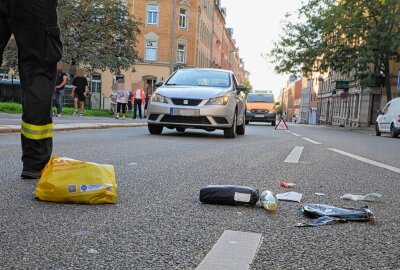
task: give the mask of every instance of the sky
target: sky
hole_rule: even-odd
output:
[[[286,13],[296,11],[301,5],[301,0],[221,0],[221,6],[226,8],[227,17],[226,18],[226,27],[233,28],[233,37],[236,41],[236,46],[239,47],[239,55],[243,60],[245,64],[245,69],[250,72],[250,82],[254,89],[272,90],[276,97],[279,95],[281,89],[285,87],[290,75],[279,75],[274,72],[273,65],[263,58],[262,54],[268,53],[273,47],[273,41],[279,40],[279,35],[282,31],[282,21]]]

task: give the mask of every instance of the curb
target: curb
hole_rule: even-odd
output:
[[[138,127],[147,126],[147,123],[130,123],[122,124],[124,123],[119,124],[107,123],[102,124],[98,123],[82,123],[78,124],[55,124],[53,128],[53,131],[69,131],[73,130],[92,129],[106,129],[111,128],[132,127]],[[20,126],[18,125],[0,125],[0,134],[9,133],[13,133],[20,132]]]

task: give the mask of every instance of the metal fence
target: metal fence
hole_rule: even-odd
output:
[[[2,79],[0,82],[0,102],[10,102],[21,103],[21,88],[20,81],[15,79],[14,80],[8,79]],[[100,109],[101,105],[99,101],[101,99],[94,93],[90,93],[88,97],[85,102],[85,109]],[[64,94],[63,107],[74,107],[74,101],[71,95],[72,91],[72,84],[67,84],[64,90]]]

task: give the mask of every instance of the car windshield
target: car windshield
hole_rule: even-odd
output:
[[[178,70],[166,83],[166,85],[173,85],[194,86],[198,86],[219,87],[230,87],[231,84],[230,75],[228,72],[208,70]]]
[[[248,102],[260,102],[273,103],[274,101],[273,95],[271,94],[258,94],[254,95],[250,94],[247,99]]]

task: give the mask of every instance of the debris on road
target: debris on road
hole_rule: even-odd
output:
[[[209,204],[232,205],[249,205],[254,206],[258,202],[259,198],[259,190],[254,188],[245,186],[227,185],[208,185],[208,186],[200,190],[200,202]]]
[[[318,218],[313,220],[313,221],[308,223],[304,222],[299,223],[294,226],[297,227],[316,227],[324,225],[330,225],[334,223],[341,222],[347,222],[347,220],[339,218],[336,218],[327,216],[323,216]]]
[[[46,201],[70,203],[93,204],[116,203],[117,199],[117,188],[114,169],[114,166],[106,164],[100,164],[76,160],[64,157],[53,156],[47,164],[41,177],[33,193],[41,200]]]
[[[292,188],[296,186],[296,184],[294,183],[280,182],[280,186],[286,188]]]
[[[262,192],[260,196],[260,204],[266,211],[271,212],[276,212],[278,209],[278,201],[276,197],[272,191],[266,190]]]
[[[285,193],[281,193],[276,195],[276,196],[278,200],[287,201],[301,202],[302,196],[303,195],[297,192],[287,192]]]
[[[377,201],[382,201],[383,199],[383,195],[378,193],[371,193],[364,196],[365,195],[360,195],[346,194],[340,197],[342,199],[356,201],[368,201],[372,202]]]
[[[346,221],[374,221],[375,218],[370,209],[366,206],[362,208],[358,209],[354,208],[341,208],[333,206],[321,204],[306,204],[302,206],[302,211],[305,216],[312,218],[317,218],[325,216],[342,219]]]

